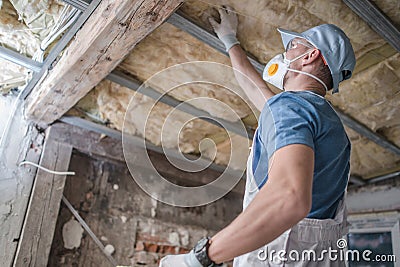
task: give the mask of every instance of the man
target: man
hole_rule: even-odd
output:
[[[212,237],[201,240],[190,253],[183,255],[167,256],[161,262],[160,266],[189,267],[214,266],[234,258],[234,267],[261,266],[346,266],[342,255],[338,252],[337,242],[347,231],[344,198],[349,175],[350,143],[339,118],[333,109],[324,98],[326,91],[333,88],[333,93],[338,91],[339,82],[350,78],[355,64],[354,52],[347,36],[336,26],[327,24],[318,26],[299,34],[279,29],[286,52],[273,58],[266,66],[263,75],[264,80],[285,91],[277,95],[272,92],[250,63],[236,38],[237,17],[231,8],[219,9],[221,20],[220,24],[213,19],[209,21],[229,53],[237,80],[255,106],[262,110],[247,167],[247,178],[243,212],[229,225]]]

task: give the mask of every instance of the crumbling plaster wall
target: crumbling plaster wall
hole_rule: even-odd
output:
[[[18,166],[22,161],[27,160],[38,164],[42,148],[44,135],[38,132],[33,123],[26,121],[23,116],[21,106],[21,101],[17,101],[16,97],[11,98],[1,98],[0,103],[0,207],[0,252],[1,266],[11,266],[17,247],[21,235],[21,231],[27,208],[30,194],[34,180],[36,168],[28,166]]]

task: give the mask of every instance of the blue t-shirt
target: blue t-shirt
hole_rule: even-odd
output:
[[[330,105],[323,97],[308,91],[299,92],[283,92],[269,99],[260,114],[259,125],[254,138],[253,149],[253,164],[252,169],[255,180],[260,189],[268,179],[268,160],[276,150],[291,144],[303,144],[311,147],[314,151],[315,160],[312,193],[312,208],[307,217],[319,219],[333,218],[339,203],[342,198],[347,184],[350,167],[350,155],[351,145],[339,117]]]

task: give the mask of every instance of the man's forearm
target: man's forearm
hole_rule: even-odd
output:
[[[293,194],[288,191],[284,193],[282,189],[276,190],[264,185],[264,187],[250,204],[246,210],[241,214],[228,226],[213,237],[211,243],[209,250],[209,256],[214,262],[221,263],[232,259],[237,256],[247,253],[261,247],[267,243],[269,243],[306,216],[306,215],[295,202]]]
[[[293,226],[306,216],[309,212],[311,208],[312,198],[312,186],[314,163],[314,153],[311,148],[300,144],[293,144],[282,148],[275,152],[270,161],[271,167],[266,184],[263,186],[249,205],[232,223],[212,237],[211,244],[209,250],[209,255],[212,260],[218,263],[229,260],[235,257],[257,249],[275,239],[285,231]]]
[[[229,51],[231,61],[235,76],[239,84],[245,92],[248,97],[259,110],[261,110],[267,100],[271,97],[275,95],[266,84],[263,80],[261,76],[256,70],[253,66],[248,59],[246,54],[240,46],[241,45],[234,45]]]

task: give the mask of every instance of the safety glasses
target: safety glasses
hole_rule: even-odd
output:
[[[287,44],[286,51],[287,53],[289,50],[297,48],[298,45],[300,44],[308,48],[313,49],[315,48],[316,49],[314,46],[309,43],[306,42],[298,39],[293,39]],[[321,53],[320,55],[325,65],[328,65],[325,59]]]
[[[286,51],[287,53],[289,50],[297,48],[298,45],[300,44],[306,47],[311,48],[315,48],[310,44],[297,39],[293,39],[287,44]]]

